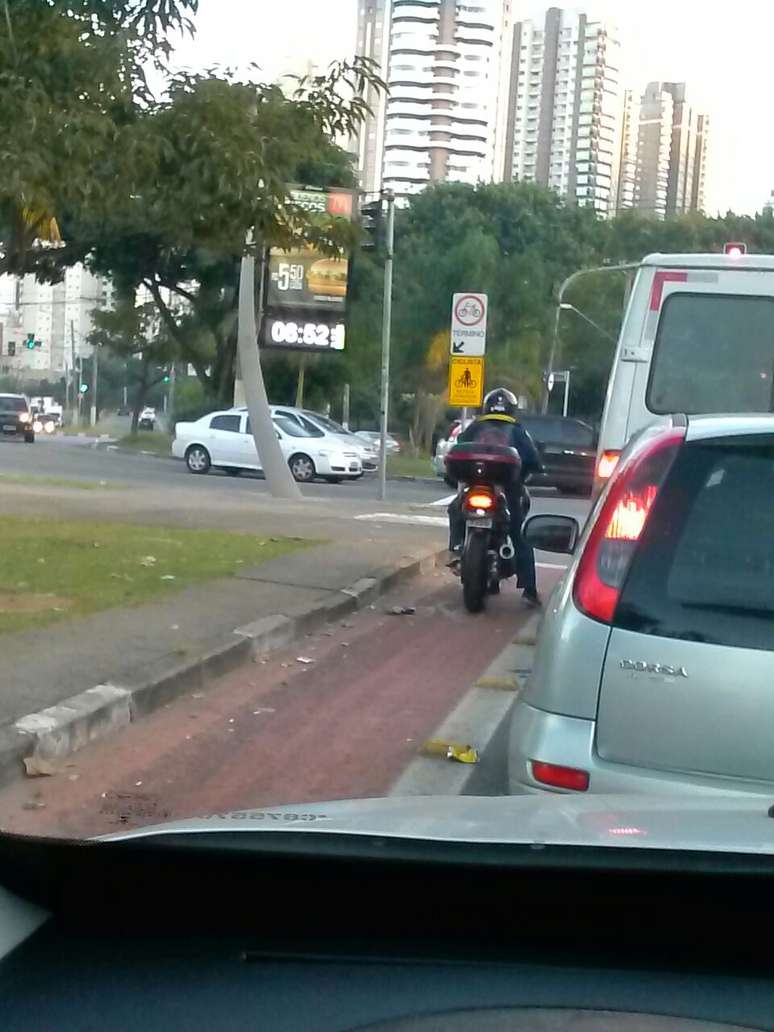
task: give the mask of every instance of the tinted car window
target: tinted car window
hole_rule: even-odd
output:
[[[533,439],[538,443],[542,443],[552,439],[550,433],[550,426],[552,421],[550,417],[532,416],[524,416],[518,415],[518,419]]]
[[[223,430],[233,432],[239,432],[241,417],[237,415],[220,415],[212,418],[210,425],[211,429]]]
[[[668,297],[663,306],[658,329],[647,395],[647,405],[654,413],[772,412],[774,373],[774,299],[761,297],[679,293]]]
[[[584,448],[594,448],[594,432],[593,428],[579,421],[573,420],[563,420],[560,426],[561,442],[567,445]]]
[[[690,444],[682,449],[647,523],[616,613],[615,625],[647,634],[749,648],[771,649],[774,614],[774,536],[772,532],[771,507],[774,496],[774,438],[753,438]]]

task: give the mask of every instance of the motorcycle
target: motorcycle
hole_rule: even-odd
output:
[[[500,593],[500,582],[515,574],[515,546],[510,534],[511,516],[505,487],[518,480],[522,463],[516,449],[499,445],[477,443],[456,445],[446,455],[447,481],[458,485],[460,511],[465,527],[460,566],[464,603],[469,612],[477,613],[485,608],[487,596]]]

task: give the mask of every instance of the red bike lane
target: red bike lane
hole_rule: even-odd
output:
[[[483,614],[473,616],[462,609],[460,583],[442,570],[415,580],[377,601],[374,606],[302,639],[283,652],[252,662],[213,683],[206,692],[183,696],[158,711],[63,761],[52,776],[28,778],[0,791],[0,826],[4,831],[80,838],[191,816],[253,807],[384,795],[427,738],[531,613],[509,583]],[[395,615],[393,607],[415,607],[415,613]]]

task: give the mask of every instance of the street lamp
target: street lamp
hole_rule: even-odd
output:
[[[554,323],[546,371],[547,375],[554,368],[558,347],[558,337],[559,321],[563,304],[564,294],[571,284],[577,279],[582,276],[595,273],[626,272],[639,268],[639,263],[626,263],[615,265],[605,265],[577,270],[566,277],[560,286],[557,295]],[[544,388],[543,397],[542,412],[547,413],[550,392]]]
[[[613,343],[617,343],[617,339],[611,334],[574,305],[566,302],[561,302],[558,307],[562,310],[572,311],[609,341]]]

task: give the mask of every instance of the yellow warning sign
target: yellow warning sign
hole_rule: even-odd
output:
[[[481,405],[483,397],[484,371],[484,357],[474,357],[450,356],[449,371],[449,405],[463,407],[477,407]]]

